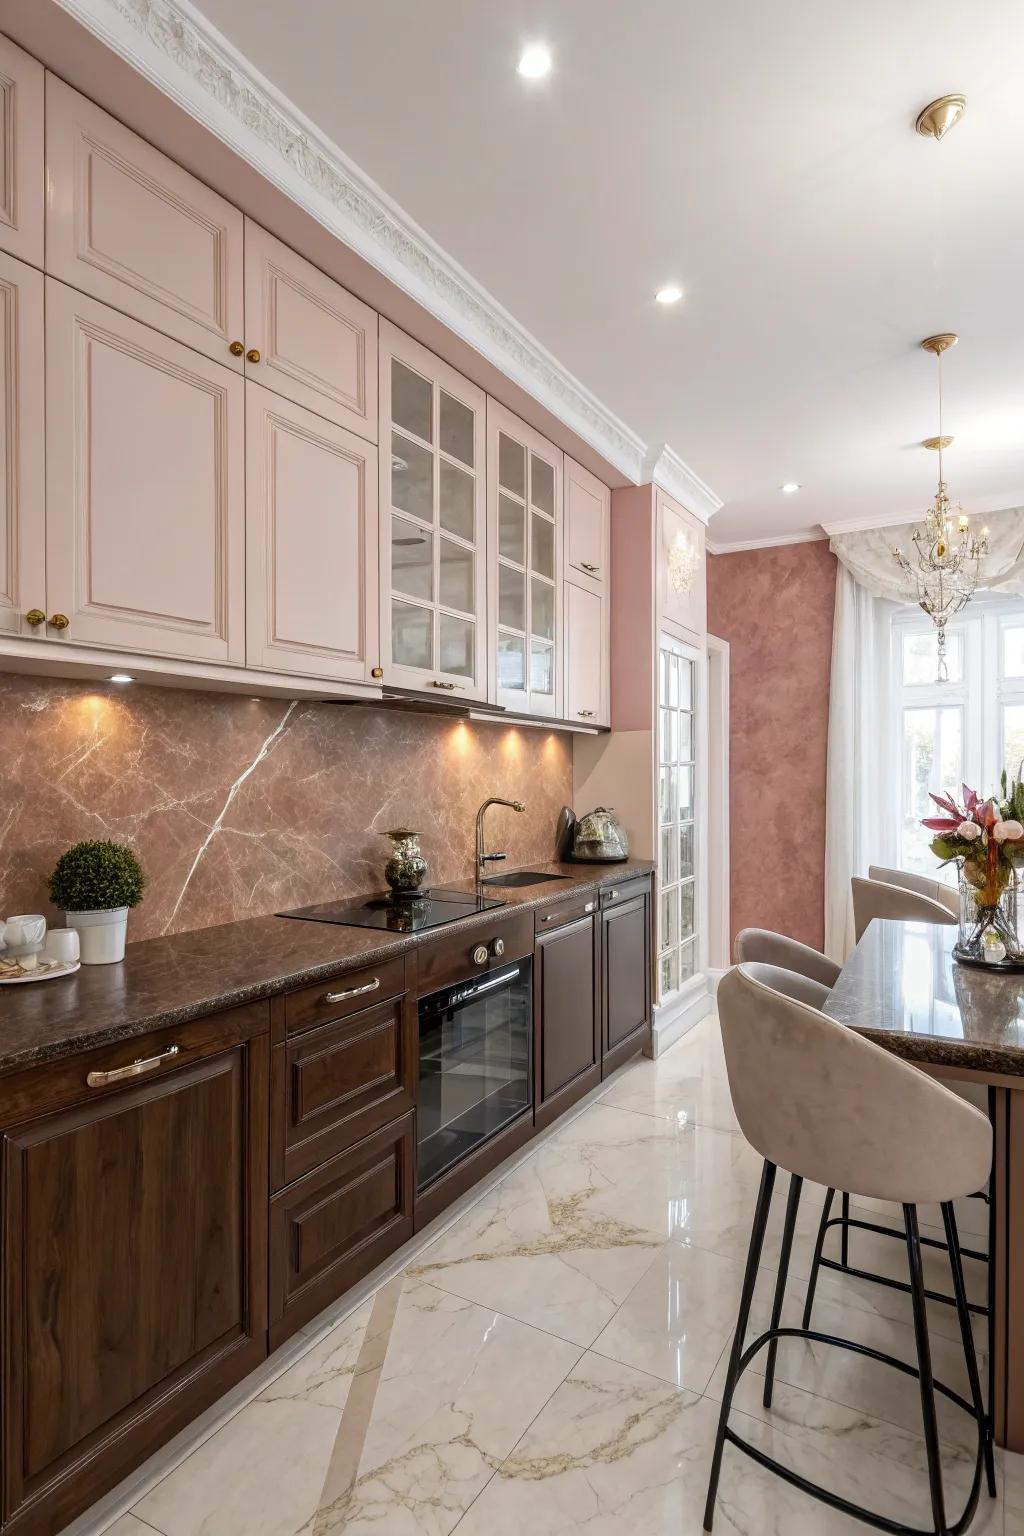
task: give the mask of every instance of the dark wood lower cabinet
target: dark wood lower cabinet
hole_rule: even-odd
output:
[[[621,887],[494,919],[506,950],[472,965],[487,969],[534,952],[534,1105],[416,1198],[417,993],[467,973],[470,938],[456,930],[408,955],[324,984],[0,1077],[0,1177],[2,1181],[2,1464],[0,1472],[3,1536],[52,1536],[252,1370],[285,1339],[330,1304],[642,1045],[650,1025],[650,880],[632,877]]]
[[[597,930],[594,915],[587,915],[537,935],[534,966],[536,1122],[539,1128],[547,1124],[600,1081],[600,1020],[598,1004]]]
[[[601,918],[602,1070],[606,1075],[641,1048],[649,1035],[651,1015],[651,896],[649,881],[643,883],[637,894],[602,906]]]
[[[272,1349],[366,1274],[412,1235],[415,1186],[415,1149],[414,1116],[410,1113],[299,1179],[272,1199],[270,1209],[270,1285],[271,1317],[270,1344]]]
[[[267,1176],[268,1021],[265,1007],[223,1014],[219,1034],[209,1019],[161,1037],[132,1042],[77,1061],[78,1101],[3,1132],[4,1451],[3,1505],[12,1532],[55,1532],[263,1359],[267,1349]],[[155,1063],[141,1075],[121,1081],[117,1071],[139,1057]],[[61,1063],[62,1091],[67,1093],[68,1067]]]

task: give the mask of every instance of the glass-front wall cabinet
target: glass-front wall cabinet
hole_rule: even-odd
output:
[[[435,689],[463,698],[484,699],[487,692],[486,649],[486,582],[484,568],[485,489],[486,475],[486,395],[425,349],[382,320],[380,338],[381,451],[380,456],[382,662],[385,682],[416,689]]]
[[[509,710],[524,714],[558,716],[562,714],[561,587],[563,458],[561,452],[501,406],[488,401],[489,505],[491,545],[497,556],[491,562],[492,604],[491,634],[496,666],[497,702]]]
[[[699,677],[696,657],[687,646],[663,634],[659,652],[659,818],[658,983],[661,1001],[684,985],[701,967],[699,952],[700,903],[698,898],[700,845],[697,833],[698,763],[698,719]]]

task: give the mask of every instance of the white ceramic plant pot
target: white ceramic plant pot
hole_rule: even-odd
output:
[[[124,960],[126,939],[128,907],[121,907],[116,909],[80,912],[65,912],[68,927],[76,929],[79,934],[82,964],[108,964]]]

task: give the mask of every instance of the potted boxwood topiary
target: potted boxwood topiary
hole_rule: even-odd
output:
[[[65,912],[67,924],[79,931],[82,962],[86,964],[116,963],[124,958],[128,910],[141,900],[146,879],[138,858],[128,846],[111,841],[83,841],[63,853],[48,881],[51,900]]]

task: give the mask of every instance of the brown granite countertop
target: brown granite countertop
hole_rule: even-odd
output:
[[[413,936],[316,922],[265,916],[129,944],[122,964],[84,967],[69,978],[0,989],[0,1074],[191,1020],[240,1004],[256,1001],[390,957],[458,928],[469,933],[507,912],[546,905],[577,890],[593,889],[654,871],[650,862],[631,860],[614,864],[536,864],[529,868],[566,877],[534,886],[487,889],[506,906]],[[451,884],[451,888],[472,888],[472,879]]]
[[[1001,974],[962,965],[953,960],[952,948],[959,934],[956,926],[876,920],[871,923],[841,973],[824,1006],[825,1013],[909,1061],[995,1075],[1024,1075],[1024,974]]]

